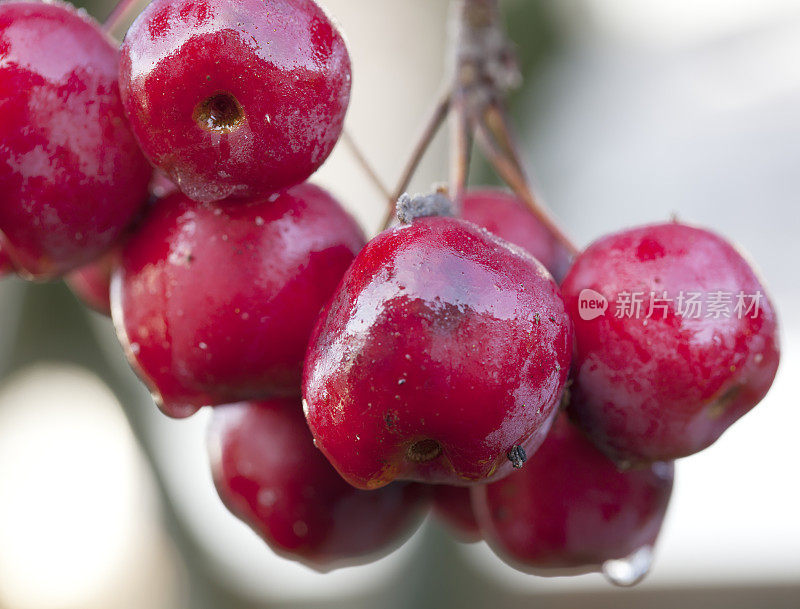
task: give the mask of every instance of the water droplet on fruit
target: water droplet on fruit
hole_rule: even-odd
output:
[[[398,385],[404,385],[407,381],[406,379],[402,378],[398,380]]]
[[[264,488],[259,491],[257,496],[257,500],[260,505],[268,508],[275,504],[277,500],[277,493],[272,489]]]
[[[622,559],[609,560],[604,563],[602,567],[603,574],[612,584],[623,587],[628,587],[633,586],[640,582],[649,572],[653,562],[653,551],[651,546],[644,546],[627,557]]]
[[[199,345],[198,345],[201,350],[206,350],[208,349],[208,345],[204,342],[200,342]]]
[[[309,412],[309,405],[306,399],[302,399],[302,405],[303,411],[306,416],[308,416]]]
[[[134,355],[138,355],[140,352],[141,347],[140,347],[139,343],[134,342],[130,344],[130,350]]]
[[[255,219],[255,222],[257,226],[262,226],[265,224],[265,220],[261,216],[257,216]]]
[[[305,537],[308,533],[308,527],[306,523],[302,521],[296,521],[293,526],[293,532],[299,537]]]

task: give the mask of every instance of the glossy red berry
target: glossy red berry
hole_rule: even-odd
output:
[[[167,173],[190,198],[200,201],[264,195],[304,181],[324,162],[338,140],[349,101],[351,77],[349,56],[341,34],[314,0],[156,0],[147,7],[129,30],[122,48],[120,80],[125,107],[141,146],[152,162]]]
[[[71,291],[86,305],[92,309],[106,316],[111,316],[110,291],[111,277],[118,263],[120,249],[114,248],[96,261],[73,272],[66,276],[65,280]]]
[[[577,331],[571,413],[602,450],[617,460],[634,462],[668,460],[696,453],[713,443],[725,430],[763,398],[773,382],[779,362],[778,329],[775,311],[759,278],[739,251],[714,233],[677,223],[668,223],[625,231],[599,240],[578,257],[562,288]],[[607,301],[605,313],[600,305]]]
[[[632,564],[629,581],[620,576],[617,583],[632,584],[646,574],[652,549],[661,528],[672,490],[674,471],[673,463],[657,463],[640,470],[621,471],[569,422],[565,415],[559,415],[544,443],[523,469],[498,482],[472,488],[473,507],[484,537],[499,556],[517,569],[542,575],[553,575],[591,571],[613,568],[615,560],[639,560],[640,565]]]
[[[529,210],[518,198],[504,191],[495,189],[470,190],[463,198],[461,214],[462,218],[488,230],[495,235],[526,250],[541,262],[560,284],[571,265],[571,255],[559,241]]]
[[[567,378],[572,340],[571,325],[556,283],[535,259],[466,221],[430,216],[385,232],[370,243],[351,266],[311,339],[304,375],[304,393],[308,421],[318,444],[344,478],[359,488],[377,488],[397,479],[461,485],[505,476],[538,447],[549,427]]]
[[[434,512],[439,519],[444,522],[459,540],[466,543],[476,542],[481,539],[481,533],[472,508],[470,488],[445,485],[437,485],[432,487],[433,507]]]
[[[94,22],[65,3],[8,2],[0,4],[0,186],[0,230],[5,235],[8,254],[21,274],[38,279],[54,278],[92,260],[115,243],[147,199],[147,184],[152,170],[138,148],[123,111],[118,88],[118,50]]]
[[[151,196],[154,200],[164,198],[178,191],[179,190],[177,186],[166,174],[159,170],[155,170],[150,183],[149,189]]]
[[[119,258],[122,247],[122,243],[95,261],[72,272],[65,277],[65,281],[75,295],[87,306],[104,315],[111,316],[110,291],[110,286],[113,273],[119,262]],[[153,174],[149,185],[150,199],[152,204],[178,191],[177,186],[160,171],[156,170]],[[135,220],[132,230],[136,230],[137,223]]]
[[[216,408],[211,426],[209,446],[213,475],[220,497],[229,509],[257,532],[277,553],[322,571],[373,560],[392,551],[410,536],[420,523],[428,497],[426,488],[417,484],[396,483],[375,491],[358,490],[346,483],[314,446],[298,399],[279,399],[270,401],[235,404]]]
[[[158,203],[124,248],[120,266],[112,282],[112,305],[114,321],[131,362],[169,414],[180,417],[193,413],[198,407],[282,395],[299,395],[302,363],[310,334],[322,308],[365,240],[357,224],[326,191],[306,183],[279,194],[232,205],[195,204],[179,192]]]

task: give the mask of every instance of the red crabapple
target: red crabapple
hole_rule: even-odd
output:
[[[117,330],[131,362],[169,415],[188,416],[201,406],[300,393],[301,370],[308,339],[321,310],[365,240],[357,224],[326,191],[307,183],[275,195],[229,205],[196,204],[179,192],[157,203],[123,249],[120,265],[112,281],[112,311]]]
[[[601,570],[608,561],[623,560],[638,553],[649,555],[660,531],[672,490],[674,471],[672,463],[656,463],[639,470],[621,471],[569,422],[566,415],[559,415],[544,443],[523,469],[498,482],[471,488],[474,511],[485,539],[499,556],[517,569],[542,575],[557,575]],[[630,585],[645,575],[648,563],[628,581],[616,581]]]
[[[560,284],[571,265],[571,255],[561,243],[528,209],[518,198],[502,190],[495,189],[469,190],[463,198],[461,216],[462,218],[488,230],[495,235],[526,250],[541,262]]]
[[[220,496],[229,509],[257,532],[277,553],[322,571],[369,561],[389,553],[409,537],[419,524],[427,504],[428,490],[421,485],[398,482],[375,491],[357,490],[343,480],[314,445],[302,412],[299,399],[276,399],[269,401],[227,405],[215,409],[209,436],[209,451],[214,480]]]
[[[378,488],[396,479],[462,485],[502,478],[534,452],[548,430],[567,378],[572,340],[571,325],[556,283],[533,257],[465,221],[440,217],[423,217],[379,235],[361,253],[346,274],[313,335],[306,360],[303,391],[307,418],[318,445],[345,479],[358,488]]]
[[[635,463],[675,459],[695,453],[711,445],[727,428],[764,398],[775,377],[779,360],[777,315],[756,272],[736,248],[711,232],[675,222],[624,231],[599,240],[578,257],[563,285],[564,297],[575,324],[576,346],[571,414],[602,450],[617,461]],[[605,312],[587,307],[604,299],[609,303]]]
[[[72,272],[64,278],[73,293],[87,306],[104,315],[111,316],[110,291],[111,278],[118,262],[122,245],[120,244],[95,261]],[[177,186],[162,172],[156,169],[153,173],[149,186],[150,200],[152,204],[178,191]],[[135,220],[131,230],[136,230],[137,223]]]
[[[440,520],[444,522],[456,537],[461,541],[467,543],[476,542],[481,539],[481,533],[472,508],[470,488],[466,487],[443,485],[432,486],[433,511]]]
[[[65,3],[8,2],[0,4],[0,195],[0,230],[5,236],[4,249],[22,276],[39,279],[52,279],[93,260],[115,243],[147,200],[147,185],[152,170],[139,149],[124,114],[118,87],[118,50],[95,22]]]
[[[168,174],[190,198],[204,202],[233,197],[262,196],[306,180],[325,160],[338,140],[349,101],[351,80],[350,61],[343,37],[314,0],[155,0],[142,12],[129,31],[121,49],[120,83],[124,105],[142,148],[153,163]]]
[[[65,277],[65,281],[72,292],[86,305],[92,309],[106,316],[111,316],[110,291],[110,286],[112,274],[118,263],[120,248],[114,248],[95,261],[72,272]]]

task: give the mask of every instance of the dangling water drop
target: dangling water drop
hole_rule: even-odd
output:
[[[635,585],[642,581],[649,572],[653,562],[653,550],[651,546],[644,546],[625,558],[606,561],[602,567],[602,571],[605,577],[614,585],[624,587],[630,587]]]

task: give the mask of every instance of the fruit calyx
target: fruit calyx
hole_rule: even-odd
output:
[[[397,203],[397,217],[402,224],[411,224],[415,219],[426,217],[455,217],[455,207],[445,190],[439,189],[434,192],[429,194],[412,196],[407,193],[400,196]]]

